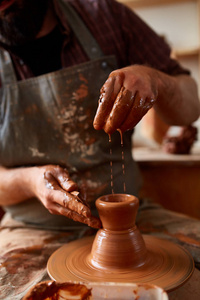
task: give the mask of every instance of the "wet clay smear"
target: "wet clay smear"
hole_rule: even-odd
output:
[[[60,283],[52,282],[48,281],[50,282],[44,282],[39,284],[32,288],[26,296],[24,296],[23,300],[54,300],[68,300],[72,299],[83,300],[88,300],[92,299],[91,296],[91,289],[89,289],[84,285],[80,284],[66,283]]]

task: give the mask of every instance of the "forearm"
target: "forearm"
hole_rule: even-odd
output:
[[[200,114],[200,103],[198,97],[197,85],[194,80],[190,77],[186,75],[172,76],[167,75],[161,72],[157,72],[158,80],[158,96],[157,100],[154,105],[155,109],[163,120],[167,123],[171,125],[183,126],[188,125],[192,123],[197,120]]]
[[[64,169],[56,165],[45,165],[47,166],[25,168],[7,169],[3,167],[0,167],[0,205],[2,206],[13,205],[24,201],[32,197],[37,197],[50,213],[54,214],[63,215],[74,220],[87,224],[92,227],[97,228],[101,228],[101,223],[99,219],[91,215],[91,211],[86,202],[80,199],[77,194],[77,184],[71,180],[69,174],[66,169]],[[75,190],[76,194],[72,194]]]
[[[0,204],[1,206],[17,204],[25,200],[34,196],[33,192],[32,191],[32,183],[31,179],[34,168],[17,168],[9,169],[2,167],[0,167]]]

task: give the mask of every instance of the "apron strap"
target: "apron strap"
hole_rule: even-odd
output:
[[[86,53],[90,59],[90,60],[94,60],[104,56],[104,54],[101,49],[99,45],[94,38],[91,33],[78,15],[70,4],[66,2],[62,2],[64,1],[62,0],[59,1],[61,7],[62,7],[63,11],[66,16],[69,23],[72,29],[79,41]]]
[[[5,85],[18,82],[17,81],[17,80],[13,66],[13,64],[9,53],[8,52],[1,49],[0,50],[0,73],[2,84]]]

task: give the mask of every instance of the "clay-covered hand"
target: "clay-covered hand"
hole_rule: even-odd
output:
[[[157,84],[157,73],[151,68],[144,66],[135,65],[117,70],[112,72],[105,83],[102,88],[97,110],[93,125],[96,130],[104,129],[105,133],[111,134],[119,128],[122,132],[132,129],[142,118],[153,105],[157,98],[158,91]]]
[[[101,223],[99,219],[91,215],[91,211],[87,203],[81,199],[78,191],[78,187],[76,183],[70,179],[69,173],[64,169],[59,166],[55,165],[46,165],[48,166],[37,167],[38,175],[35,181],[35,185],[34,190],[35,190],[35,194],[42,203],[48,210],[50,213],[54,214],[63,215],[69,218],[79,222],[84,223],[92,227],[97,228],[101,228]]]

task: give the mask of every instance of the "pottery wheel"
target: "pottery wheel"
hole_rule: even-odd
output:
[[[150,283],[161,287],[167,291],[170,291],[185,283],[189,279],[193,272],[194,268],[193,260],[190,254],[182,247],[167,240],[160,239],[152,236],[143,235],[143,236],[148,252],[147,258],[144,264],[133,269],[123,269],[111,271],[97,269],[89,263],[89,257],[94,237],[89,237],[71,242],[63,246],[53,253],[49,259],[47,266],[47,270],[50,277],[54,280],[60,282],[72,281],[93,282],[103,282],[138,283]]]

